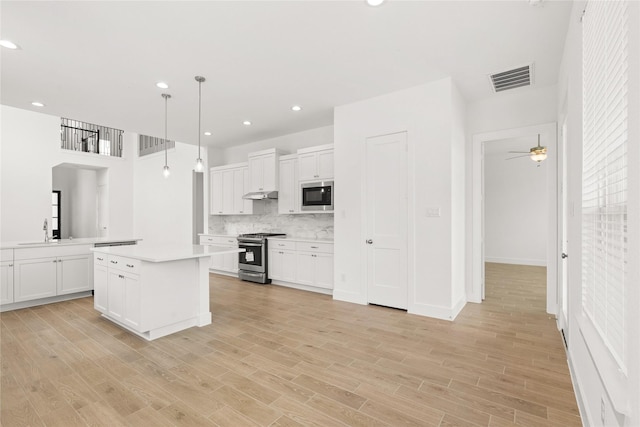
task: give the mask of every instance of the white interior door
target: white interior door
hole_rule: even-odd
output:
[[[568,281],[567,248],[568,244],[567,231],[568,228],[567,221],[568,208],[567,203],[567,139],[567,125],[565,117],[560,130],[559,147],[558,151],[559,157],[558,163],[559,191],[558,215],[559,219],[560,252],[561,258],[558,263],[558,276],[559,280],[558,295],[558,299],[560,307],[559,314],[559,327],[564,330],[566,336],[568,325],[567,319],[568,307]]]
[[[367,291],[369,303],[403,309],[407,309],[408,301],[408,253],[407,230],[408,225],[407,188],[407,141],[406,132],[369,138],[366,142],[366,234],[365,243],[367,247]]]

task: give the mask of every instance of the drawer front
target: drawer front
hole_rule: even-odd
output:
[[[112,255],[109,255],[108,260],[108,268],[116,269],[135,274],[140,274],[141,262],[140,260]]]
[[[312,252],[327,253],[333,253],[333,244],[324,242],[323,243],[309,242],[297,242],[296,245],[298,251]]]
[[[108,260],[108,255],[107,255],[103,253],[94,252],[94,264],[96,265],[107,266],[109,265]]]
[[[14,249],[14,256],[15,260],[26,259],[33,259],[77,255],[90,254],[91,252],[92,245],[66,245],[60,246],[54,243],[51,246],[34,248]]]
[[[216,245],[233,246],[237,246],[237,238],[230,236],[200,236],[200,245]]]
[[[273,239],[269,239],[268,243],[269,249],[290,250],[296,250],[296,242],[294,241],[281,240]]]

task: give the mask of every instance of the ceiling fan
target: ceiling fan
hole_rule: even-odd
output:
[[[530,148],[529,152],[519,151],[510,151],[507,153],[519,154],[521,155],[511,157],[506,159],[507,160],[523,157],[529,157],[533,161],[539,163],[547,158],[547,147],[540,145],[540,134],[538,134],[538,141],[537,146]]]

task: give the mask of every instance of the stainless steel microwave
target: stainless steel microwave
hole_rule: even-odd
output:
[[[319,182],[309,182],[301,184],[301,211],[334,211],[334,181],[321,181]]]

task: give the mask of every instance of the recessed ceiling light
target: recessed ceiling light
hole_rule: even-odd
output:
[[[159,82],[155,85],[159,88],[164,89],[168,89],[169,87],[169,85],[167,83],[163,82]]]
[[[243,125],[248,126],[249,126],[253,123],[250,122],[252,121],[247,120],[243,121]]]
[[[295,105],[291,107],[291,110],[296,111],[301,111],[302,109],[302,107],[298,105]]]
[[[370,6],[379,6],[386,0],[366,0],[367,4]]]
[[[203,135],[207,136],[211,136],[212,134],[211,132],[207,131],[203,133],[205,134]]]
[[[18,46],[14,43],[8,40],[0,40],[0,46],[5,47],[9,49],[18,49]]]
[[[46,105],[42,103],[37,101],[35,101],[31,103],[34,106],[39,107],[43,107]]]

